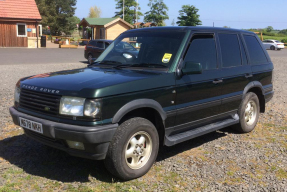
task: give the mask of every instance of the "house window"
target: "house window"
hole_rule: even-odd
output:
[[[26,24],[18,23],[17,24],[17,37],[27,37],[27,28]]]

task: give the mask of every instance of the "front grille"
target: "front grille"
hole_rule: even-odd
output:
[[[19,106],[25,109],[45,114],[48,114],[53,116],[57,116],[59,113],[59,108],[61,96],[51,94],[47,93],[43,93],[25,89],[22,88],[21,90]]]

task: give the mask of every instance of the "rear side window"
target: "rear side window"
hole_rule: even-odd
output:
[[[200,63],[202,65],[202,69],[205,70],[215,69],[217,68],[217,64],[216,47],[215,42],[214,35],[205,35],[201,34],[199,35],[194,35],[192,39],[188,50],[185,57],[184,61],[188,61],[196,63]]]
[[[96,47],[100,48],[104,48],[104,43],[102,41],[98,41],[96,45]]]
[[[91,46],[96,46],[96,41],[90,41],[89,44]]]
[[[260,44],[256,38],[256,37],[248,35],[244,35],[244,39],[246,43],[247,48],[249,53],[251,65],[252,63],[253,65],[267,63],[268,61],[262,48],[260,45]]]
[[[241,56],[240,49],[239,45],[238,38],[237,34],[218,34],[219,38],[221,50],[222,58],[222,66],[225,67],[230,67],[237,66],[241,65]]]

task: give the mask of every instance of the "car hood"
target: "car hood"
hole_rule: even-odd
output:
[[[119,94],[167,86],[170,86],[174,84],[174,78],[169,78],[166,76],[173,76],[173,74],[164,72],[135,70],[105,68],[91,67],[93,68],[86,68],[55,72],[36,75],[22,79],[20,83],[22,88],[28,89],[36,91],[69,96],[87,97],[94,98],[102,97]]]

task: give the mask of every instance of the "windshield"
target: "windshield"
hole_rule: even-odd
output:
[[[282,43],[280,41],[277,40],[274,42],[278,43]]]
[[[173,31],[168,31],[164,32],[160,31],[156,32],[143,31],[145,32],[137,32],[125,33],[119,36],[102,54],[96,61],[102,64],[111,64],[133,66],[150,67],[165,68],[169,68],[173,62],[185,35],[185,32]]]

